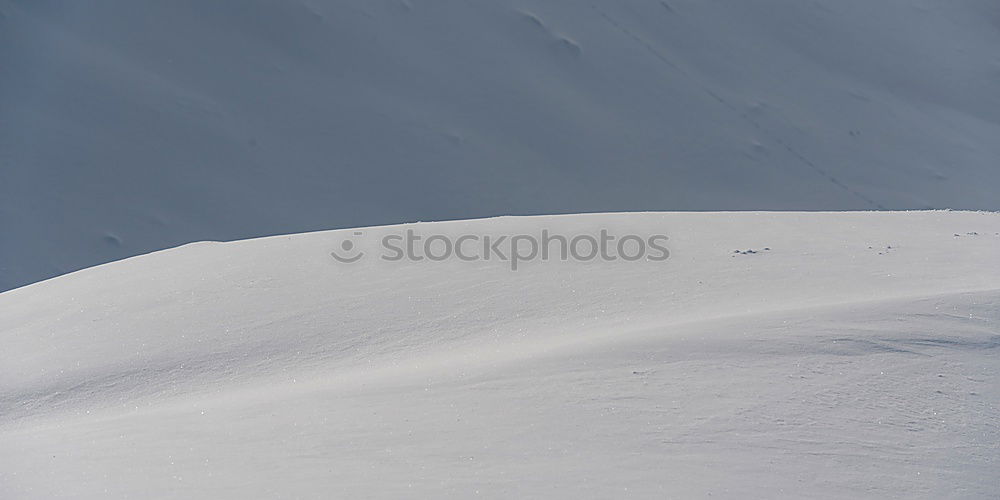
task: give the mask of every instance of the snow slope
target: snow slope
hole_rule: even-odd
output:
[[[1000,209],[1000,8],[994,0],[587,0],[442,0],[279,0],[135,2],[131,0],[0,0],[0,289],[8,289],[84,267],[198,240],[226,240],[330,228],[501,215],[636,210],[813,210],[933,208]]]
[[[291,235],[227,243],[199,243],[107,264],[0,294],[0,498],[164,498],[496,497],[931,498],[995,498],[1000,488],[1000,216],[994,213],[934,212],[823,213],[657,213],[505,218],[370,228]],[[617,234],[667,234],[671,257],[663,262],[529,262],[515,272],[504,262],[390,262],[366,258],[355,264],[339,264],[329,255],[348,239],[369,250],[382,236],[411,229],[426,234],[595,234],[602,228]]]

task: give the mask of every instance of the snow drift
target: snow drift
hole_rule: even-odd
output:
[[[1000,403],[1000,215],[964,212],[872,213],[663,213],[507,218],[312,233],[227,243],[198,243],[96,267],[0,294],[0,498],[470,497],[852,497],[994,497],[997,492]],[[336,262],[329,254],[349,238],[362,245],[407,228],[443,235],[533,233],[539,231],[669,234],[670,259],[663,262],[528,262],[515,273],[504,262]]]

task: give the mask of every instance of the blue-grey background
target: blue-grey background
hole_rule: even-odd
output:
[[[498,215],[637,210],[845,210],[942,208],[999,209],[1000,197],[1000,4],[992,0],[591,0],[261,0],[91,1],[0,0],[0,291],[93,265],[196,240],[222,240],[341,227]]]

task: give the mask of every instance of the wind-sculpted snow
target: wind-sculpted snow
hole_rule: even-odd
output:
[[[200,243],[120,261],[0,294],[0,498],[470,497],[708,497],[718,498],[995,497],[1000,429],[1000,218],[997,214],[961,212],[861,213],[664,213],[505,218],[320,232],[225,243]],[[363,249],[404,230],[440,236],[536,234],[544,228],[560,234],[667,234],[670,257],[666,261],[529,261],[515,271],[502,261],[390,262],[369,256],[347,265],[329,255],[349,238]]]
[[[68,1],[0,0],[0,289],[8,289],[93,265],[198,240],[226,240],[331,228],[515,214],[664,210],[1000,209],[1000,33],[995,0],[723,0],[489,0],[273,0],[136,2],[132,0]]]

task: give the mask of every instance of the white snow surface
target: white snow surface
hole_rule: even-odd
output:
[[[310,233],[225,243],[197,243],[87,269],[0,294],[0,498],[470,498],[996,498],[1000,489],[1000,214],[932,211],[824,213],[655,213],[503,218],[394,226]],[[384,235],[411,229],[426,234],[593,234],[603,227],[617,234],[667,234],[671,257],[663,262],[531,262],[514,272],[503,262],[386,262],[374,257],[343,265],[329,256],[346,238],[369,250]]]
[[[0,291],[86,267],[198,240],[227,240],[336,228],[504,215],[661,210],[743,210],[1000,209],[1000,4],[995,0],[183,0],[139,2],[133,0],[0,0]]]

